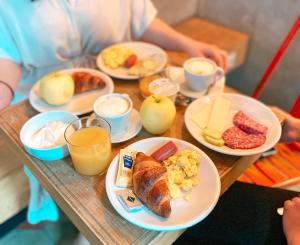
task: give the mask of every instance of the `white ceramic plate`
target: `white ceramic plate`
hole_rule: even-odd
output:
[[[100,96],[105,94],[112,93],[114,89],[114,85],[112,79],[105,74],[99,71],[94,69],[82,68],[75,68],[73,69],[60,70],[60,72],[72,73],[77,72],[87,72],[95,76],[101,77],[106,84],[106,86],[102,89],[95,90],[74,95],[71,100],[67,103],[63,105],[57,106],[51,105],[47,103],[41,98],[39,90],[39,80],[32,88],[29,97],[29,101],[32,107],[36,110],[40,112],[44,112],[54,110],[61,110],[73,113],[73,114],[78,115],[84,114],[93,111],[93,104],[96,99]]]
[[[281,126],[279,121],[275,114],[265,105],[257,100],[247,96],[235,94],[225,93],[221,96],[231,101],[231,107],[229,115],[227,119],[225,130],[233,125],[233,117],[237,111],[241,110],[253,119],[262,124],[268,127],[268,131],[266,137],[266,142],[262,145],[258,147],[251,149],[232,149],[226,146],[220,147],[213,145],[209,143],[203,138],[202,133],[202,129],[195,124],[191,119],[194,114],[198,112],[207,104],[212,102],[210,98],[206,96],[198,99],[191,103],[186,110],[184,118],[185,124],[188,130],[195,139],[202,144],[211,149],[218,152],[230,155],[243,156],[247,155],[251,155],[261,153],[273,147],[277,143],[280,138],[281,134]]]
[[[115,191],[122,189],[117,187],[115,184],[118,164],[118,154],[113,160],[108,170],[106,177],[106,191],[112,205],[121,216],[132,223],[140,227],[147,229],[161,231],[169,231],[183,229],[191,226],[203,220],[213,209],[216,204],[220,194],[220,181],[218,172],[213,162],[205,153],[195,146],[185,141],[173,138],[161,137],[152,137],[136,142],[128,146],[127,148],[138,151],[141,151],[147,154],[150,154],[162,145],[171,140],[175,143],[179,150],[188,149],[194,150],[200,153],[202,157],[200,162],[198,174],[199,181],[199,185],[193,188],[190,194],[190,200],[187,201],[182,198],[175,199],[171,201],[172,212],[169,218],[163,218],[155,214],[144,206],[142,210],[132,213],[127,212],[118,200]]]
[[[127,48],[131,48],[138,57],[138,59],[144,59],[150,56],[151,56],[154,61],[156,62],[157,66],[155,70],[151,73],[147,75],[150,75],[160,71],[161,70],[166,66],[167,62],[167,56],[166,52],[157,46],[149,43],[141,42],[126,42],[124,43],[117,44],[115,45],[122,46]],[[113,77],[121,79],[138,79],[139,77],[140,76],[130,75],[128,74],[128,70],[129,69],[120,67],[116,69],[111,69],[104,64],[103,61],[102,57],[102,53],[105,49],[98,55],[97,60],[97,65],[99,69],[100,69],[107,74]],[[113,46],[111,46],[107,48],[111,48]]]

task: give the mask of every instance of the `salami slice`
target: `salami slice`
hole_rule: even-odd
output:
[[[225,131],[222,136],[226,146],[227,146],[233,149],[250,149],[255,148],[260,146],[264,143],[266,139],[265,135],[261,134],[250,134],[245,132],[239,128],[235,126],[233,126]]]
[[[268,128],[252,119],[242,111],[240,111],[236,113],[233,119],[233,122],[235,126],[236,126],[247,133],[252,134],[261,134],[265,136],[267,136],[266,135]]]

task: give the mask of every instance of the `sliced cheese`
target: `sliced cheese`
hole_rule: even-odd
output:
[[[209,117],[211,113],[213,103],[209,103],[207,104],[201,108],[201,111],[194,114],[191,118],[191,119],[196,125],[202,129],[204,129],[207,125],[209,118]]]
[[[218,97],[214,100],[212,110],[208,121],[206,129],[204,130],[204,134],[213,138],[217,139],[221,139],[227,119],[228,114],[230,109],[231,103],[230,101],[221,97]]]
[[[225,145],[223,144],[225,144],[223,139],[222,138],[220,139],[216,139],[204,134],[203,136],[205,140],[209,143],[220,147],[223,146]]]

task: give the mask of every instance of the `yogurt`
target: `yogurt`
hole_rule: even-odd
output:
[[[64,136],[64,132],[68,125],[69,124],[59,121],[54,121],[47,124],[43,127],[36,131],[28,140],[28,145],[33,148],[38,149],[45,149],[54,147],[62,145],[66,143]]]
[[[172,82],[170,79],[166,78],[160,78],[153,81],[149,84],[148,88],[151,94],[157,94],[169,97],[174,103],[176,98],[178,91],[179,93],[179,84]]]

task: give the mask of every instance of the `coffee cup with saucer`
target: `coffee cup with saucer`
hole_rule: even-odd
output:
[[[111,128],[111,139],[112,143],[117,143],[125,141],[130,139],[138,134],[142,127],[138,111],[133,108],[133,103],[129,95],[125,94],[114,93],[101,96],[94,102],[93,110],[96,117],[100,117],[105,119],[110,124]]]
[[[185,61],[183,66],[186,83],[181,84],[181,93],[186,94],[184,95],[190,94],[189,98],[190,97],[199,98],[199,97],[207,95],[210,89],[216,86],[216,82],[225,81],[225,77],[224,72],[222,68],[218,67],[214,61],[203,57],[197,57],[195,58],[191,58]],[[224,86],[224,82],[223,85],[221,89],[223,90]]]

